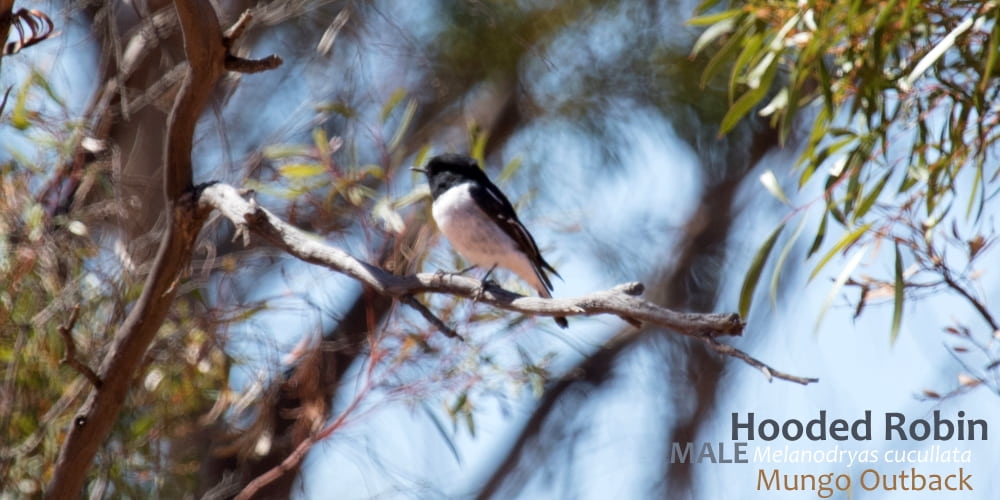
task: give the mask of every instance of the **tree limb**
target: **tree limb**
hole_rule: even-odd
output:
[[[253,201],[243,200],[236,188],[225,184],[216,183],[203,188],[199,201],[203,207],[216,209],[237,226],[237,236],[251,231],[292,255],[304,261],[323,266],[357,279],[380,294],[396,297],[426,292],[440,293],[472,298],[505,310],[544,316],[611,314],[656,324],[693,337],[720,335],[740,335],[744,326],[737,314],[705,314],[683,313],[660,307],[637,297],[642,291],[642,284],[630,283],[575,298],[557,298],[549,299],[523,296],[475,279],[458,275],[438,273],[421,273],[405,276],[395,275],[357,259],[338,248],[327,245],[282,220]]]
[[[252,232],[301,260],[326,267],[354,278],[381,295],[401,298],[417,293],[439,293],[471,298],[498,308],[538,316],[558,316],[611,314],[660,326],[681,334],[701,339],[709,339],[723,335],[741,335],[745,325],[735,313],[719,314],[682,313],[661,307],[638,297],[644,289],[640,283],[627,283],[608,289],[573,298],[551,298],[526,297],[487,283],[459,275],[438,273],[422,273],[402,276],[393,274],[357,259],[338,248],[330,246],[294,227],[258,205],[254,199],[246,200],[235,187],[226,184],[214,183],[202,188],[199,201],[203,208],[216,209],[236,226],[236,238],[246,238]],[[771,376],[805,384],[817,379],[792,376],[772,369],[732,346],[717,343],[719,347],[709,344],[715,351],[741,360],[760,369],[768,369]]]

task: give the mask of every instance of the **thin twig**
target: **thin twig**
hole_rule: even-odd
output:
[[[400,297],[400,301],[414,309],[430,323],[448,337],[458,339],[464,341],[463,337],[436,316],[412,295],[404,295]]]
[[[74,368],[88,379],[95,388],[101,388],[102,382],[96,373],[87,365],[78,359],[75,342],[72,336],[72,331],[78,319],[80,310],[79,304],[74,306],[68,321],[64,324],[59,326],[58,331],[63,338],[66,346],[65,354],[59,363],[65,364]]]
[[[1000,330],[1000,327],[984,304],[983,304],[951,276],[951,273],[945,265],[939,265],[938,269],[943,278],[944,282],[951,288],[968,300],[990,326],[994,332]]]
[[[359,407],[364,395],[371,389],[370,380],[355,396],[350,403],[333,422],[298,444],[294,450],[277,465],[250,481],[235,498],[235,500],[250,500],[262,489],[283,475],[298,468],[308,452],[314,444],[327,438],[346,423],[348,417]]]
[[[721,354],[739,359],[756,368],[762,371],[770,382],[774,378],[776,378],[805,385],[818,382],[818,378],[796,376],[785,373],[775,369],[731,345],[721,343],[713,337],[703,337],[702,340],[711,348],[715,351]]]

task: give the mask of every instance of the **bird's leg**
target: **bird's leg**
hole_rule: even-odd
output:
[[[479,301],[485,295],[486,287],[492,285],[499,286],[496,282],[490,279],[490,276],[497,266],[497,264],[493,264],[485,274],[481,280],[480,284],[474,298],[475,301]]]
[[[493,264],[487,271],[481,280],[484,283],[493,284],[497,284],[496,282],[491,280],[490,277],[493,271],[497,268],[497,264]]]
[[[468,272],[476,268],[478,266],[474,265],[472,265],[468,267],[454,273],[454,274],[463,275]]]

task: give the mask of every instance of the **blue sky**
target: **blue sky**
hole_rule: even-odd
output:
[[[770,365],[793,374],[818,377],[821,382],[806,387],[767,378],[739,361],[728,359],[715,413],[698,440],[730,442],[730,413],[754,412],[761,418],[809,420],[825,409],[832,418],[856,419],[871,409],[877,423],[885,412],[902,412],[908,419],[927,418],[935,410],[989,420],[990,440],[946,443],[883,441],[878,434],[873,442],[767,442],[767,446],[826,451],[836,444],[851,450],[923,449],[944,443],[973,451],[973,462],[962,465],[977,489],[959,498],[994,499],[997,483],[1000,397],[984,387],[940,403],[917,398],[923,388],[945,393],[956,384],[963,369],[947,351],[954,342],[941,329],[956,320],[972,320],[966,303],[943,294],[908,304],[898,341],[889,343],[891,305],[871,307],[858,320],[839,294],[817,330],[816,322],[842,259],[837,258],[811,283],[802,269],[787,273],[778,302],[772,306],[762,285],[744,337],[729,341]],[[643,278],[646,271],[664,265],[657,249],[684,223],[698,194],[688,188],[698,183],[704,151],[693,151],[669,124],[630,102],[610,101],[609,124],[629,139],[621,145],[619,166],[595,165],[598,145],[560,121],[533,123],[510,141],[500,155],[505,162],[517,158],[525,162],[522,173],[502,186],[518,204],[521,216],[564,279],[556,282],[556,296],[573,296]],[[377,391],[353,420],[310,453],[301,482],[301,498],[398,498],[456,498],[473,493],[490,472],[538,400],[530,388],[493,375],[475,389],[475,436],[462,425],[453,428],[443,408],[452,387],[421,401]],[[555,412],[546,429],[554,436],[574,436],[541,459],[525,480],[520,498],[560,497],[571,491],[576,498],[643,498],[660,493],[661,460],[669,448],[669,423],[689,409],[683,404],[691,393],[654,339],[620,357],[613,380],[594,391],[577,415]],[[325,269],[288,261],[284,275],[259,276],[271,308],[232,332],[234,354],[265,361],[240,367],[233,375],[234,388],[245,388],[253,380],[270,378],[269,369],[307,332],[316,332],[334,321],[312,307],[318,302],[334,310],[357,286]],[[202,165],[224,165],[262,144],[284,141],[310,124],[312,106],[325,97],[314,93],[338,68],[312,64],[306,69],[286,66],[280,94],[266,101],[247,75],[222,117],[229,125],[257,120],[271,124],[231,138],[232,150],[221,152],[213,118],[207,119],[198,148]],[[624,326],[616,317],[572,318],[570,330],[558,332],[547,321],[531,322],[513,332],[502,332],[497,322],[475,328],[476,346],[513,365],[518,358],[518,347],[540,359],[551,353],[550,371],[558,376]],[[70,113],[80,113],[92,88],[81,83],[94,78],[87,57],[63,57],[85,44],[87,33],[70,23],[59,38],[32,48],[31,60],[4,58],[4,85],[8,85],[29,68],[40,69],[70,105]],[[743,187],[741,216],[730,239],[730,253],[717,311],[735,311],[742,277],[754,251],[788,210],[752,181]],[[754,489],[758,464],[704,464],[696,465],[695,498],[813,498],[792,493],[764,494]],[[377,103],[411,75],[393,64],[407,57],[407,47],[380,46],[351,55],[359,81],[371,85],[371,100]],[[553,46],[552,54],[571,54],[582,40],[602,48],[593,57],[608,58],[629,47],[614,37],[614,22],[573,34]],[[555,95],[573,66],[546,74],[551,61],[539,59],[528,73],[539,72],[533,92]],[[782,179],[794,166],[793,150],[768,155],[751,179],[770,168]],[[422,270],[450,269],[455,261],[446,242],[439,241]],[[884,248],[859,266],[859,272],[883,275],[892,268],[891,254]],[[854,491],[849,498],[931,498],[931,493]],[[852,472],[842,465],[782,465],[790,473]],[[1000,298],[999,283],[987,268],[979,286],[990,305]],[[404,26],[422,25],[427,12],[397,6]],[[263,38],[253,52],[263,54],[288,48],[280,38]],[[359,256],[368,250],[351,233],[334,242]],[[361,383],[347,383],[334,408],[346,407]],[[923,464],[927,473],[952,473],[955,465]],[[424,180],[417,177],[399,179],[398,192],[404,192]],[[24,150],[28,143],[6,142],[11,130],[0,128],[6,147]],[[814,185],[792,199],[800,204],[816,196]],[[804,249],[798,249],[789,262],[801,262]],[[893,472],[897,467],[880,463],[879,472]],[[348,376],[363,380],[361,365]],[[397,374],[403,382],[421,373]],[[455,145],[435,144],[439,152]]]

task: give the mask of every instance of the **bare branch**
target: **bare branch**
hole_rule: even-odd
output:
[[[756,368],[762,371],[769,381],[776,378],[805,385],[818,382],[818,378],[795,376],[780,371],[773,368],[742,351],[730,345],[721,343],[715,339],[710,337],[705,337],[701,339],[715,351],[721,354],[739,359]]]
[[[79,316],[80,307],[77,303],[74,307],[68,320],[65,324],[59,326],[58,331],[63,338],[66,345],[66,351],[60,363],[69,365],[75,369],[87,378],[95,388],[101,388],[102,382],[95,372],[87,365],[78,359],[76,355],[76,345],[72,335],[72,331]]]
[[[646,301],[635,295],[642,290],[642,284],[630,283],[575,298],[552,298],[526,297],[475,279],[454,274],[426,273],[404,276],[395,275],[357,259],[338,248],[330,246],[283,221],[251,200],[243,200],[236,188],[225,184],[217,183],[203,188],[199,201],[204,208],[215,208],[236,225],[238,233],[249,230],[299,259],[326,267],[359,280],[379,294],[397,297],[425,292],[440,293],[470,298],[502,309],[539,316],[558,316],[611,314],[657,325],[694,337],[722,335],[740,335],[744,326],[737,314],[705,314],[676,312]]]
[[[464,341],[464,338],[453,329],[446,324],[441,319],[436,316],[412,295],[404,295],[399,299],[404,303],[419,312],[426,320],[447,336],[451,338],[457,338]]]
[[[643,290],[641,283],[627,283],[608,289],[573,298],[550,298],[526,297],[478,280],[454,274],[426,273],[404,276],[395,275],[357,259],[338,248],[330,246],[287,223],[251,200],[245,200],[236,188],[216,182],[201,189],[199,203],[205,208],[214,208],[235,224],[237,234],[250,232],[263,238],[301,260],[326,267],[358,280],[380,294],[404,299],[416,293],[432,292],[465,297],[503,309],[538,316],[558,316],[612,314],[632,320],[651,323],[682,334],[704,340],[717,352],[739,359],[763,371],[767,376],[804,384],[814,382],[818,379],[789,375],[774,369],[737,349],[714,340],[715,336],[741,334],[745,325],[735,313],[719,314],[681,313],[662,307],[637,297]]]
[[[963,286],[955,280],[947,266],[941,264],[936,267],[941,275],[945,284],[964,297],[967,301],[971,303],[983,319],[990,327],[994,331],[1000,330],[1000,326],[989,311],[987,307]]]

